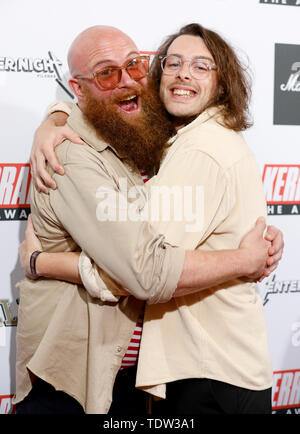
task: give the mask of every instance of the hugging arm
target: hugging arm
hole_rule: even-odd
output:
[[[212,252],[192,251],[186,251],[183,268],[175,290],[172,297],[175,297],[190,294],[206,288],[235,278],[244,277],[255,280],[270,272],[276,264],[272,262],[271,267],[267,268],[266,261],[268,260],[267,253],[270,243],[263,239],[263,234],[265,227],[264,219],[258,219],[255,226],[243,239],[238,249]],[[46,277],[70,281],[74,283],[82,284],[82,280],[78,270],[79,256],[79,252],[51,253],[44,252],[37,257],[36,268],[37,274]],[[39,241],[35,234],[31,219],[29,219],[26,231],[26,237],[19,249],[21,262],[28,278],[38,278],[31,274],[30,265],[29,266],[31,253],[36,250],[41,250],[41,246]],[[115,282],[114,296],[126,295],[130,295],[130,292],[125,291],[122,287]],[[94,290],[91,295],[98,296]],[[95,271],[92,266],[90,272],[94,273]],[[113,301],[109,297],[108,301]]]
[[[52,169],[56,172],[62,175],[64,174],[64,168],[60,163],[54,151],[56,146],[60,144],[63,140],[68,139],[74,143],[81,144],[83,143],[78,134],[73,131],[66,123],[69,113],[71,109],[72,103],[55,103],[47,109],[50,111],[46,118],[37,129],[35,133],[30,156],[30,160],[31,172],[34,184],[37,190],[48,194],[49,192],[48,188],[55,189],[57,186],[54,179],[50,175],[46,169],[46,162],[48,162]],[[60,111],[61,109],[66,111]]]

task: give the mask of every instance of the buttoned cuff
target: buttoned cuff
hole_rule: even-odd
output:
[[[183,270],[186,250],[184,248],[172,246],[166,243],[165,242],[167,252],[164,258],[163,264],[163,268],[161,271],[161,275],[164,275],[164,270],[168,270],[167,276],[164,276],[165,282],[164,288],[157,292],[152,296],[148,298],[147,303],[150,304],[163,303],[167,302],[172,298],[174,293],[176,289]]]

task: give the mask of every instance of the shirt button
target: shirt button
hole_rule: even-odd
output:
[[[123,350],[122,349],[119,345],[117,348],[117,352],[119,353]]]

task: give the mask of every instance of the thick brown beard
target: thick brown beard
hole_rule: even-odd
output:
[[[108,103],[103,100],[99,101],[92,96],[88,88],[85,87],[86,102],[84,109],[84,114],[87,120],[95,129],[100,138],[112,146],[121,157],[135,170],[143,170],[150,175],[156,173],[159,167],[167,146],[167,142],[170,137],[175,134],[174,128],[164,108],[154,87],[149,83],[146,89],[138,85],[136,89],[124,90],[124,93],[118,94],[118,100],[115,99]],[[116,104],[119,101],[135,94],[139,94],[142,107],[140,114],[132,117],[128,116],[129,120],[127,123],[120,113]]]

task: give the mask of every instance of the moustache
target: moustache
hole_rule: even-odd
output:
[[[136,87],[128,89],[120,90],[111,98],[111,103],[116,104],[120,103],[133,98],[136,97],[142,96],[143,92],[143,90],[139,87],[136,86]]]

